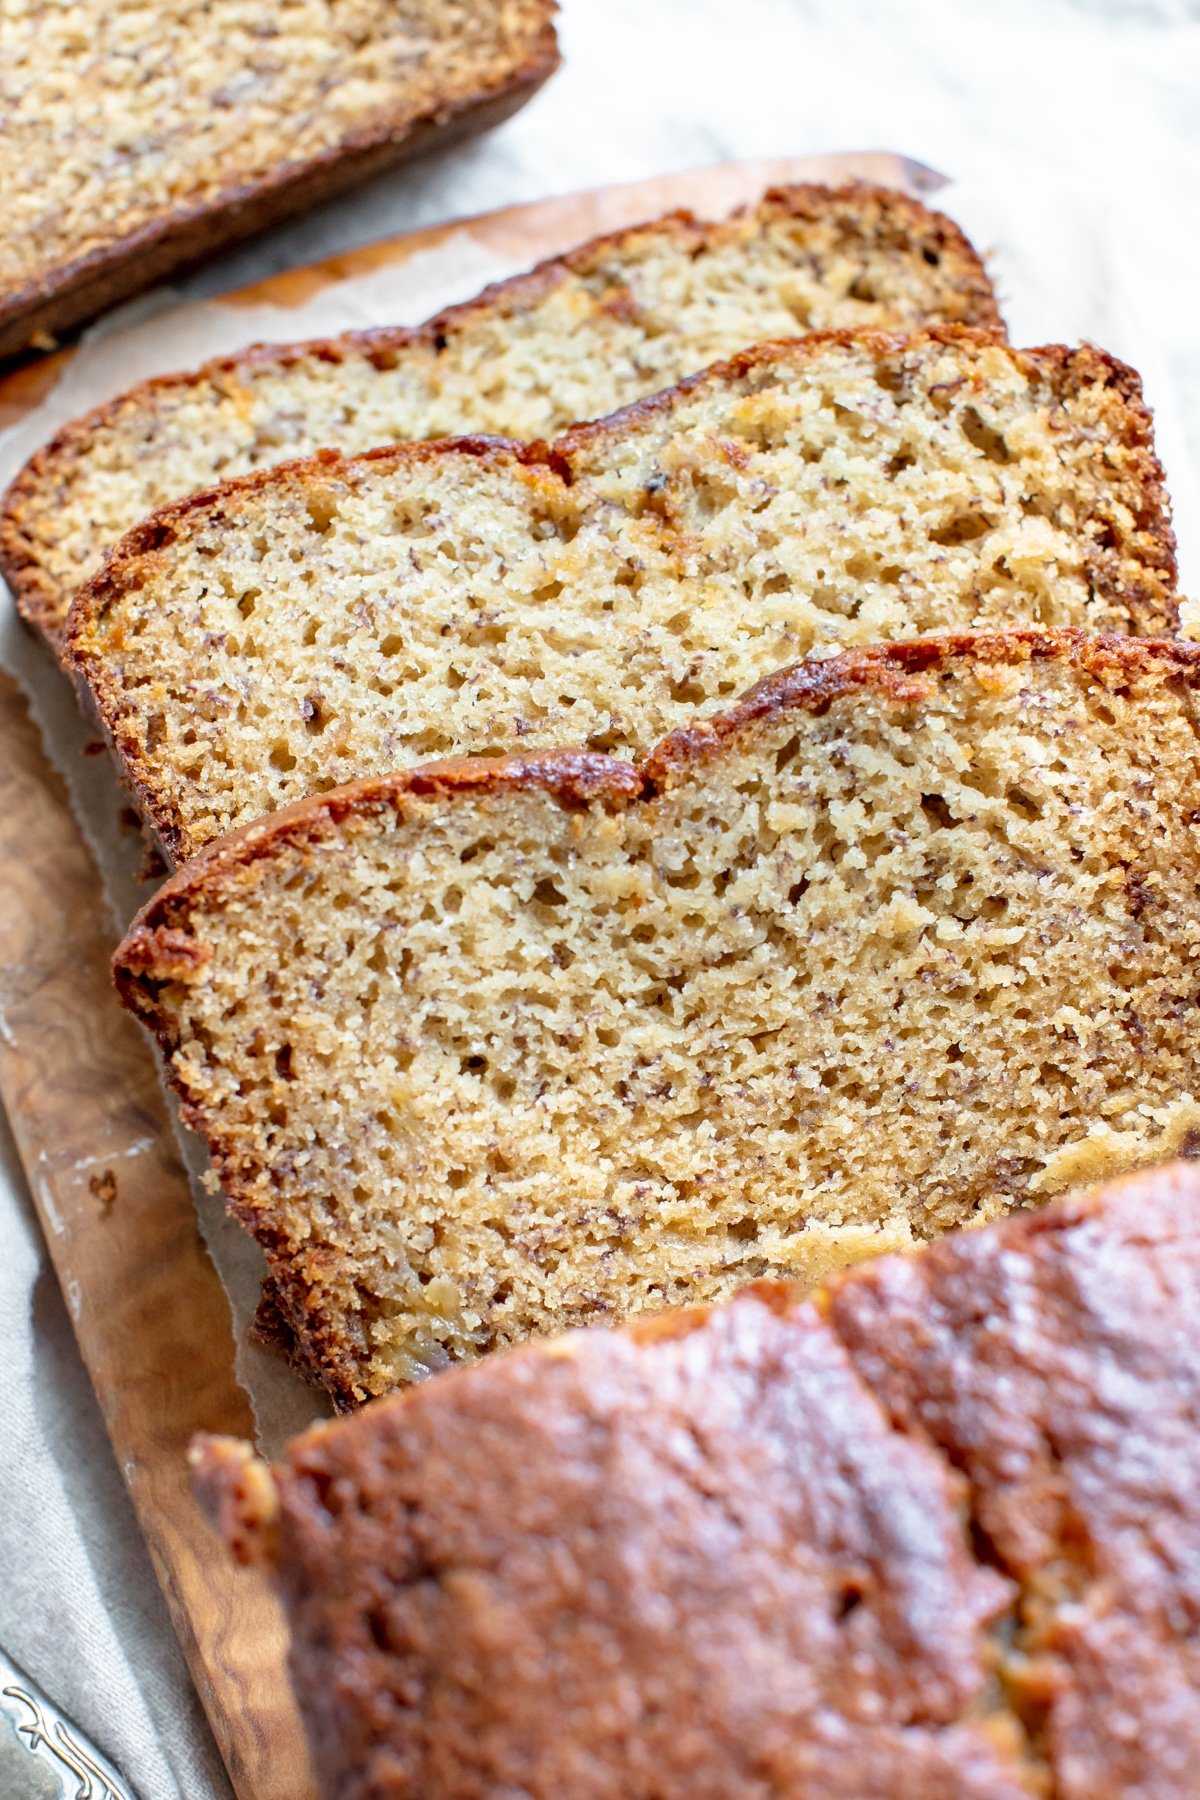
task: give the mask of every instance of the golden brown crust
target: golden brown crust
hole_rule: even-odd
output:
[[[498,1792],[517,1767],[522,1793],[750,1800],[768,1768],[775,1790],[825,1799],[885,1793],[895,1800],[1015,1800],[1026,1793],[1013,1753],[971,1715],[986,1686],[986,1629],[1008,1602],[1008,1584],[974,1565],[956,1514],[957,1477],[924,1448],[893,1433],[830,1334],[798,1297],[750,1294],[677,1330],[571,1338],[433,1383],[399,1407],[387,1403],[348,1428],[316,1428],[296,1443],[281,1473],[277,1571],[293,1627],[292,1669],[323,1783],[331,1795],[383,1795],[391,1778],[428,1797]],[[655,1698],[612,1730],[613,1676],[629,1696]],[[550,1570],[524,1539],[541,1507]],[[371,1542],[389,1545],[390,1580],[372,1560]],[[521,1605],[510,1608],[509,1581],[533,1577]],[[557,1468],[553,1440],[561,1429],[570,1470]],[[230,1468],[230,1507],[236,1514],[240,1471]],[[400,1690],[402,1702],[379,1710],[376,1695]],[[855,1613],[854,1626],[833,1632],[828,1621]],[[794,1757],[803,1769],[803,1788],[787,1778]],[[341,1688],[342,1658],[358,1677]]]
[[[85,450],[91,434],[160,393],[212,379],[221,380],[249,367],[273,365],[285,368],[313,357],[338,363],[351,354],[365,354],[380,367],[390,366],[403,351],[421,343],[442,349],[444,340],[490,311],[507,317],[531,305],[571,274],[587,274],[599,258],[634,242],[646,232],[675,236],[699,246],[744,217],[815,218],[844,201],[882,207],[893,222],[896,236],[928,241],[957,265],[967,292],[965,307],[971,324],[1003,335],[1004,326],[987,274],[976,252],[954,222],[898,190],[853,181],[834,188],[812,183],[769,189],[757,206],[740,207],[724,224],[703,220],[686,209],[596,238],[513,277],[486,287],[478,296],[443,310],[418,327],[386,327],[282,345],[257,344],[235,354],[212,359],[196,369],[151,378],[67,424],[23,466],[0,501],[0,572],[13,589],[21,615],[56,645],[64,626],[64,595],[43,567],[24,521],[27,509],[60,479],[58,472]]]
[[[1183,1800],[1193,1792],[1200,1745],[1200,1667],[1195,1648],[1196,1599],[1187,1575],[1200,1540],[1195,1422],[1200,1398],[1200,1360],[1191,1324],[1200,1294],[1200,1179],[1194,1163],[1179,1161],[988,1231],[947,1237],[905,1263],[890,1259],[832,1284],[827,1319],[898,1430],[917,1432],[965,1476],[975,1537],[989,1560],[1021,1585],[1006,1686],[1038,1753],[1054,1772],[1058,1800],[1123,1800],[1134,1793]]]
[[[726,1304],[524,1348],[303,1433],[273,1471],[230,1440],[203,1440],[197,1454],[209,1512],[235,1551],[271,1565],[291,1626],[290,1666],[324,1791],[334,1800],[377,1800],[402,1791],[447,1800],[519,1786],[533,1800],[755,1800],[765,1792],[823,1800],[1130,1800],[1191,1800],[1200,1745],[1200,1658],[1196,1650],[1200,1363],[1193,1323],[1200,1296],[1200,1172],[1184,1161],[1117,1180],[1056,1205],[838,1275],[810,1301],[789,1285],[757,1284]]]
[[[62,333],[173,273],[207,258],[225,247],[429,150],[447,147],[503,121],[527,101],[557,68],[560,59],[553,22],[554,0],[536,0],[544,12],[536,40],[519,65],[499,72],[496,79],[471,93],[441,100],[435,110],[414,119],[402,113],[357,133],[300,165],[286,164],[255,184],[228,185],[203,204],[178,210],[8,296],[0,309],[0,360],[23,352],[38,335]]]

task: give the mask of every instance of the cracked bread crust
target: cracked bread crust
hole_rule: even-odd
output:
[[[1156,634],[1176,627],[1174,540],[1150,426],[1135,373],[1093,347],[1013,351],[996,335],[949,327],[916,334],[831,334],[756,348],[546,447],[478,439],[385,448],[348,460],[333,452],[247,476],[164,509],[127,536],[71,606],[69,650],[149,823],[176,862],[247,819],[307,793],[431,756],[577,742],[635,751],[810,649],[961,626],[1037,622]],[[854,499],[842,493],[853,464]]]
[[[429,1800],[506,1792],[581,1800],[743,1800],[793,1792],[812,1800],[1015,1800],[1026,1795],[1016,1735],[991,1699],[987,1632],[1010,1602],[1009,1583],[974,1565],[958,1518],[962,1484],[936,1456],[892,1429],[812,1306],[783,1289],[761,1287],[710,1315],[670,1316],[648,1330],[583,1334],[437,1381],[402,1404],[372,1408],[347,1432],[306,1433],[270,1487],[263,1468],[219,1444],[200,1451],[203,1485],[243,1554],[254,1551],[254,1508],[275,1506],[278,1577],[292,1629],[291,1670],[324,1792],[338,1800],[411,1792]]]
[[[990,1799],[1191,1800],[1200,1733],[1193,1570],[1200,1556],[1200,1357],[1192,1324],[1200,1303],[1200,1173],[1180,1162],[835,1278],[810,1300],[794,1288],[757,1283],[727,1304],[527,1347],[302,1434],[273,1471],[236,1440],[199,1439],[192,1459],[205,1507],[237,1557],[270,1566],[289,1612],[291,1671],[324,1789],[337,1800],[377,1800],[398,1790],[446,1800],[512,1788],[539,1800],[568,1792],[582,1800],[747,1800],[803,1793],[805,1800]]]
[[[419,34],[423,27],[442,60],[443,85],[431,93],[425,71],[396,78],[394,99],[346,127],[336,141],[322,143],[322,134],[250,174],[234,152],[213,168],[208,184],[191,184],[202,197],[189,199],[187,178],[177,183],[186,191],[154,210],[126,202],[127,223],[123,224],[118,200],[114,217],[101,216],[90,224],[89,247],[64,246],[58,262],[9,279],[0,298],[0,357],[14,355],[46,337],[68,330],[163,278],[301,210],[321,204],[350,187],[430,149],[447,147],[505,120],[534,94],[559,64],[553,0],[517,0],[493,11],[494,30],[488,43],[470,5],[444,7],[464,22],[439,44],[432,5],[410,9],[406,23]],[[102,96],[119,106],[122,99],[121,51],[108,53],[118,69],[111,89]],[[14,117],[18,123],[26,95],[14,61]],[[329,96],[318,86],[311,113],[318,114]],[[52,116],[50,107],[34,109],[34,123]],[[76,165],[83,176],[91,172],[84,154]],[[108,77],[97,53],[102,83]],[[391,46],[379,43],[381,60]],[[165,129],[161,115],[153,128]],[[313,127],[312,115],[299,122]],[[63,93],[52,96],[61,108]]]
[[[1162,1800],[1191,1793],[1200,1751],[1200,1595],[1193,1574],[1200,1549],[1200,1351],[1192,1325],[1200,1299],[1200,1172],[1183,1161],[992,1231],[941,1240],[918,1258],[891,1260],[831,1286],[826,1317],[898,1430],[929,1441],[968,1482],[971,1520],[989,1562],[1020,1585],[1005,1682],[1055,1780],[1055,1800],[1122,1800],[1139,1793]]]
[[[1087,1176],[1173,1154],[1200,1122],[1193,958],[1200,947],[1194,758],[1200,649],[1174,643],[1027,631],[911,641],[798,666],[763,683],[727,715],[676,733],[638,765],[582,753],[430,765],[314,798],[209,847],[145,907],[114,961],[121,998],[156,1034],[189,1122],[205,1136],[233,1210],[267,1252],[271,1297],[297,1363],[344,1407],[456,1359],[545,1330],[722,1294],[753,1275],[806,1275],[1035,1202]]]
[[[382,329],[304,343],[258,346],[191,371],[149,380],[64,427],[19,473],[0,506],[0,566],[26,619],[58,646],[72,592],[97,568],[102,552],[153,510],[215,481],[327,447],[360,452],[386,440],[438,437],[481,429],[519,439],[553,436],[579,418],[600,416],[754,341],[835,324],[892,328],[942,321],[1003,330],[985,269],[956,225],[899,191],[852,183],[834,189],[813,184],[774,189],[721,224],[684,212],[592,241],[443,312],[416,329]],[[486,380],[455,381],[505,332],[545,337],[545,352],[567,334],[568,366],[517,367],[496,392],[496,356]],[[686,310],[684,300],[711,263],[717,290],[707,308]]]

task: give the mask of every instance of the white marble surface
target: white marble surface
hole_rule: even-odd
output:
[[[1080,196],[1080,218],[1101,216],[1113,256],[1096,260],[1097,281],[1117,258],[1143,340],[1153,345],[1159,394],[1169,392],[1177,429],[1174,456],[1200,467],[1200,231],[1200,5],[1191,0],[803,0],[565,0],[561,24],[567,66],[521,115],[490,137],[385,180],[357,197],[248,245],[185,284],[199,296],[374,237],[524,199],[736,157],[869,148],[897,149],[972,183],[1006,171],[1035,195],[1040,184]],[[7,1346],[33,1340],[32,1359],[6,1355],[0,1451],[0,1640],[125,1770],[144,1800],[211,1800],[228,1794],[166,1619],[34,1223],[7,1133],[0,1129],[0,1331]],[[1059,255],[1073,257],[1071,207],[1061,208]]]

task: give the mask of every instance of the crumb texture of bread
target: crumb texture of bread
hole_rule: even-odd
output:
[[[206,1139],[233,1209],[266,1249],[276,1305],[300,1363],[347,1405],[454,1361],[555,1329],[718,1298],[756,1276],[819,1280],[832,1268],[1037,1202],[1077,1182],[1174,1154],[1200,1130],[1197,688],[1200,650],[1164,643],[1029,632],[886,646],[784,671],[715,723],[677,734],[638,767],[596,755],[467,762],[417,770],[306,802],[211,849],[169,881],[140,916],[115,961],[123,998],[156,1032],[189,1121]]]
[[[156,508],[230,477],[332,447],[353,454],[390,442],[483,432],[523,440],[554,437],[577,420],[598,418],[759,341],[826,329],[905,329],[936,322],[1001,327],[987,274],[956,225],[900,192],[855,183],[839,188],[801,186],[770,191],[758,206],[715,224],[681,214],[589,243],[412,330],[379,330],[311,344],[258,347],[186,375],[149,381],[69,426],[18,477],[0,514],[0,560],[26,615],[53,637],[61,632],[72,592],[98,569],[105,551]]]
[[[831,336],[761,347],[543,450],[500,445],[405,446],[350,460],[327,457],[250,477],[161,513],[128,537],[71,609],[71,650],[149,822],[177,862],[228,830],[304,795],[430,758],[574,744],[636,753],[801,655],[943,629],[1021,622],[1156,634],[1176,623],[1173,545],[1148,420],[1133,373],[1092,348],[1016,352],[996,337],[950,326],[928,334]]]
[[[277,1469],[252,1471],[243,1445],[211,1440],[201,1450],[213,1510],[244,1552],[248,1493],[263,1495],[258,1555],[273,1565],[291,1623],[291,1673],[329,1800],[379,1800],[400,1792],[441,1800],[510,1792],[544,1800],[755,1800],[794,1794],[808,1800],[1192,1800],[1200,1742],[1200,1675],[1194,1570],[1200,1560],[1200,1172],[1180,1162],[838,1277],[813,1302],[791,1287],[756,1284],[725,1305],[611,1331],[585,1331],[493,1359],[303,1434]]]
[[[0,243],[0,335],[8,352],[20,348],[23,321],[32,334],[62,292],[121,255],[163,269],[157,255],[164,235],[180,234],[179,263],[187,260],[186,225],[194,219],[200,248],[214,241],[205,220],[226,213],[225,239],[239,235],[238,213],[252,222],[261,196],[309,181],[313,194],[334,191],[337,162],[382,152],[374,166],[386,167],[388,149],[545,78],[557,61],[550,0],[292,0],[266,7],[243,0],[160,0],[152,9],[122,0],[10,0],[0,16],[0,100],[5,124],[0,150],[0,189],[5,199],[5,230]]]

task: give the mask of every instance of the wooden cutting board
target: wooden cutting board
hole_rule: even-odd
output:
[[[108,973],[114,934],[94,862],[15,681],[0,673],[0,1091],[84,1357],[179,1637],[239,1800],[313,1800],[315,1790],[284,1669],[284,1630],[279,1608],[262,1576],[235,1569],[200,1517],[189,1487],[185,1448],[197,1429],[254,1436],[251,1402],[236,1378],[230,1304],[205,1249],[148,1041],[117,1004]],[[590,237],[683,205],[716,217],[775,183],[862,176],[927,195],[942,179],[900,156],[871,153],[728,165],[519,207],[396,239],[273,278],[220,303],[295,305],[325,286],[396,265],[464,231],[494,250],[530,263]],[[31,413],[53,391],[72,353],[67,350],[0,381],[0,424]]]

